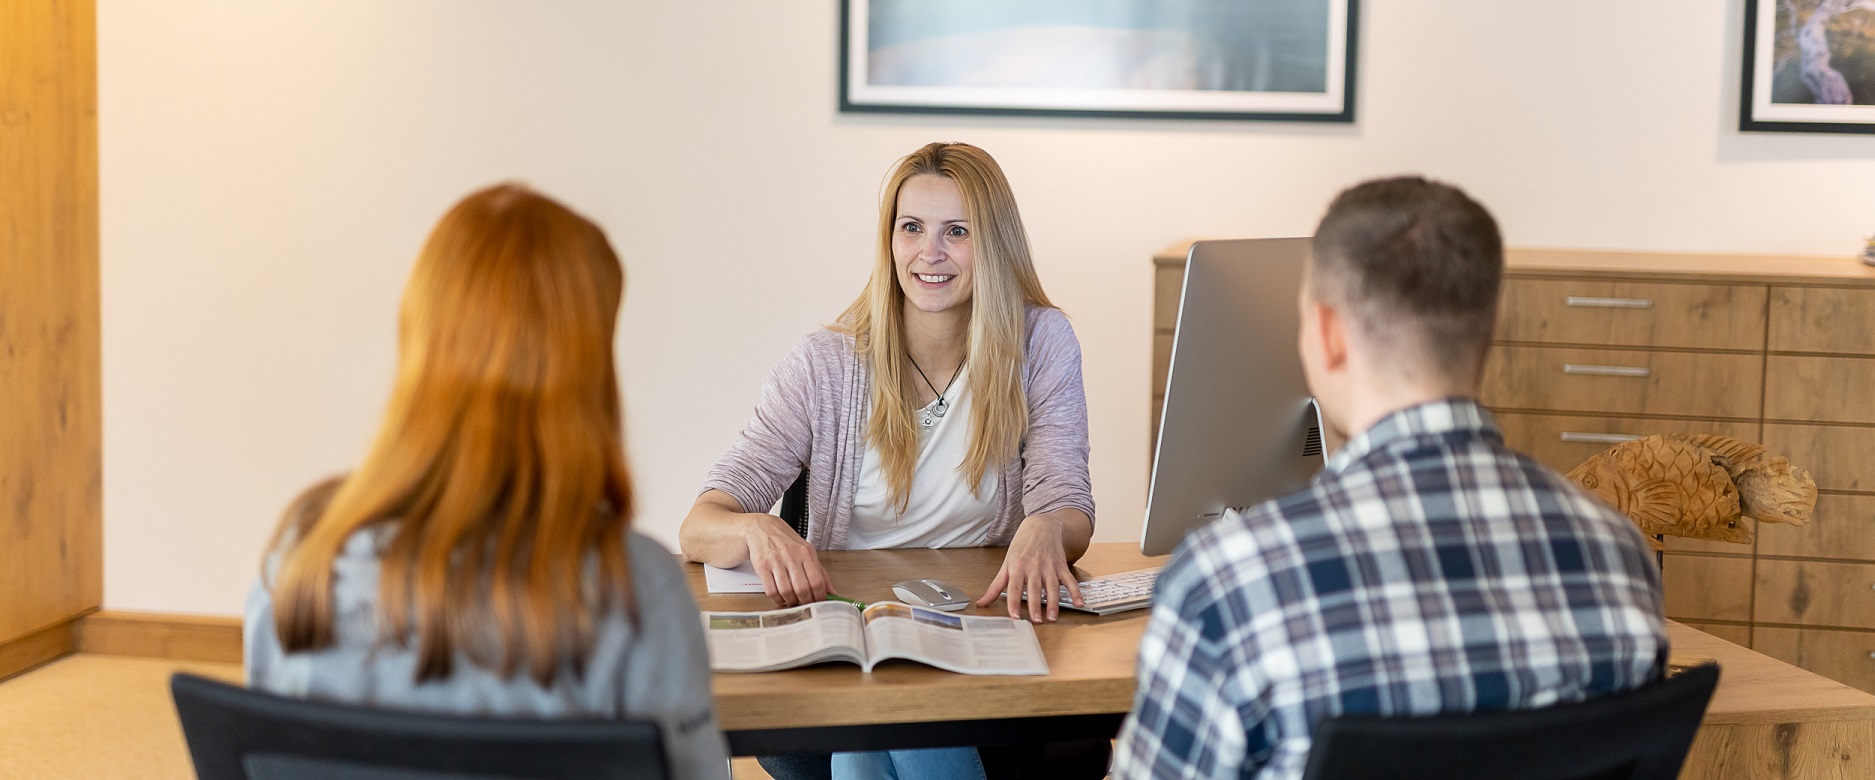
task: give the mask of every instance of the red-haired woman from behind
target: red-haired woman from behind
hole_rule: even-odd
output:
[[[246,613],[247,680],[255,688],[306,698],[386,708],[471,715],[649,720],[659,723],[675,778],[724,777],[727,753],[712,710],[705,645],[696,607],[672,554],[630,529],[634,496],[623,447],[622,414],[612,346],[624,284],[623,268],[600,228],[554,201],[520,186],[500,185],[472,194],[450,210],[427,238],[405,290],[401,309],[397,379],[377,437],[363,461],[347,475],[315,485],[288,507]]]

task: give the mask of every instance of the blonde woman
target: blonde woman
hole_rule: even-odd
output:
[[[815,551],[901,547],[1007,546],[1002,567],[976,602],[984,607],[1003,597],[1011,618],[1020,615],[1022,592],[1042,595],[1026,607],[1029,620],[1056,620],[1062,584],[1082,603],[1069,565],[1087,550],[1095,517],[1088,473],[1088,432],[1078,343],[1066,317],[1053,306],[1039,285],[1012,190],[995,160],[974,145],[932,143],[901,159],[888,179],[881,203],[876,260],[867,287],[833,325],[810,334],[769,374],[751,422],[713,469],[679,532],[685,557],[725,568],[751,561],[771,599],[783,606],[822,600],[833,587]],[[767,511],[804,469],[809,473],[807,538]]]
[[[613,358],[614,330],[623,288],[623,269],[600,228],[555,202],[518,186],[503,185],[472,194],[447,213],[428,238],[405,290],[401,311],[397,381],[377,439],[362,463],[347,476],[314,486],[288,509],[249,602],[245,621],[247,679],[252,687],[314,699],[442,713],[653,720],[659,723],[674,777],[726,777],[726,749],[714,717],[704,643],[696,609],[680,570],[666,549],[630,530],[634,496],[622,446],[621,408]]]

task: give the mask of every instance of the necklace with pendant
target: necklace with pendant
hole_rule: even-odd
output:
[[[958,367],[943,390],[939,390],[908,353],[907,358],[937,397],[934,403],[922,410],[920,424],[926,430],[932,429],[936,424],[948,412],[948,402],[944,394],[949,390],[956,380],[967,360],[967,354],[964,360],[960,362]]]

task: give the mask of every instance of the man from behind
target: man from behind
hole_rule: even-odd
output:
[[[1639,687],[1663,674],[1667,647],[1658,568],[1634,524],[1537,463],[1508,449],[1489,414],[1475,401],[1496,315],[1503,252],[1499,230],[1489,212],[1454,187],[1413,177],[1366,182],[1338,195],[1318,228],[1301,297],[1301,358],[1327,424],[1350,436],[1310,487],[1221,519],[1188,537],[1162,573],[1139,656],[1136,701],[1117,742],[1115,778],[1299,778],[1318,722],[1344,713],[1410,716],[1537,708]]]

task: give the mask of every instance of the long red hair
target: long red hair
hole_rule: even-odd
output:
[[[626,541],[634,497],[622,444],[622,420],[612,341],[625,278],[617,256],[598,226],[550,199],[517,185],[499,185],[472,194],[448,211],[427,239],[406,287],[400,314],[398,371],[392,395],[375,443],[355,472],[311,488],[287,510],[273,547],[284,548],[273,589],[276,633],[287,652],[321,649],[334,642],[333,563],[348,539],[367,528],[384,524],[379,601],[383,641],[407,647],[414,639],[418,681],[448,677],[456,652],[511,677],[524,669],[544,686],[566,667],[578,674],[593,640],[595,614],[612,607],[632,609]]]

